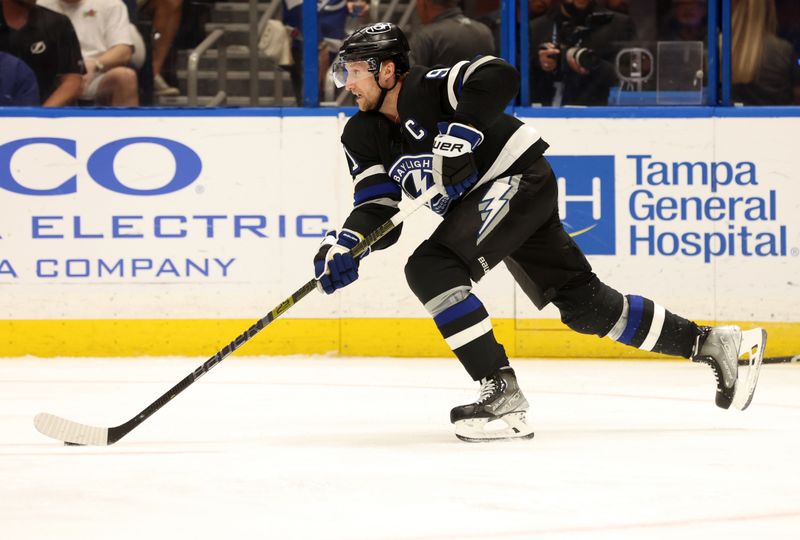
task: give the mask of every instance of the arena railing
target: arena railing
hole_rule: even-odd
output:
[[[721,0],[719,4],[713,0],[709,0],[707,8],[707,36],[721,36],[721,40],[708,39],[705,49],[707,66],[705,97],[705,103],[700,106],[713,107],[729,107],[733,105],[731,98],[731,0]],[[513,105],[525,107],[530,104],[529,72],[530,56],[529,52],[528,11],[528,0],[501,0],[501,16],[500,55],[519,69],[521,74],[521,84],[519,100]],[[319,107],[319,92],[316,84],[318,64],[315,45],[317,32],[317,14],[315,2],[304,2],[303,10],[303,34],[308,37],[304,44],[304,107]],[[413,7],[414,0],[408,3]],[[408,23],[407,15],[403,22]],[[405,15],[411,14],[407,10]]]
[[[218,55],[217,59],[218,81],[218,92],[207,105],[208,107],[223,105],[227,97],[227,49],[224,37],[225,31],[222,27],[212,31],[189,55],[187,70],[188,75],[187,88],[188,106],[198,106],[198,89],[199,67],[200,60],[205,53],[217,44]]]

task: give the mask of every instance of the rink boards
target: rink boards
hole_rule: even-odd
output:
[[[0,122],[0,356],[211,355],[312,277],[311,259],[325,230],[339,226],[353,204],[347,160],[337,139],[347,117],[334,111],[275,110],[189,111],[61,111],[38,117],[13,109]],[[630,109],[543,111],[518,111],[552,145],[547,154],[558,176],[561,219],[587,254],[598,275],[620,291],[648,296],[672,311],[696,320],[764,325],[770,330],[769,355],[795,354],[800,348],[800,258],[800,188],[797,181],[800,158],[788,143],[800,129],[795,110],[713,112],[709,109]],[[442,356],[450,353],[404,281],[403,266],[408,255],[435,227],[440,218],[423,209],[406,221],[400,244],[365,259],[359,283],[331,297],[312,293],[247,345],[248,354],[311,354],[335,352],[350,355]],[[503,268],[496,269],[474,288],[492,315],[496,333],[514,356],[642,357],[642,353],[566,330],[552,307],[538,313]],[[405,173],[424,183],[427,172],[419,170]]]

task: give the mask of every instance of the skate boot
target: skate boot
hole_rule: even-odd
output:
[[[463,441],[478,442],[506,439],[528,439],[533,437],[534,433],[525,420],[528,403],[518,386],[512,367],[504,367],[481,381],[480,394],[478,399],[475,403],[454,407],[450,414],[451,421],[455,426],[456,436]],[[501,425],[500,429],[487,429],[491,423],[491,428]]]
[[[759,328],[743,332],[738,326],[722,326],[718,327],[701,327],[692,357],[693,361],[707,364],[713,369],[717,382],[716,405],[727,410],[732,403],[736,409],[745,410],[752,400],[761,366],[767,334],[764,330]],[[747,355],[747,358],[741,361],[743,369],[739,369],[741,355]]]

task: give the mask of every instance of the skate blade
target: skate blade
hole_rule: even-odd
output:
[[[455,423],[455,434],[458,439],[467,442],[488,442],[501,440],[530,439],[534,437],[534,433],[531,427],[525,422],[525,412],[508,414],[496,419],[490,420],[486,418],[462,420]],[[504,429],[495,427],[499,425],[505,425]]]
[[[763,359],[767,338],[767,332],[759,328],[741,332],[742,336],[739,353],[739,357],[746,355],[745,363],[739,367],[739,376],[736,385],[736,389],[732,405],[736,408],[743,411],[750,405],[755,391]]]

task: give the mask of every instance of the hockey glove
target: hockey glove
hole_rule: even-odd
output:
[[[329,231],[323,241],[314,259],[315,277],[318,281],[318,285],[325,293],[330,294],[354,282],[358,277],[359,261],[369,253],[369,249],[355,258],[350,252],[363,238],[359,233],[344,228],[341,232]]]
[[[434,140],[433,147],[433,163],[432,170],[434,183],[439,191],[451,199],[456,199],[478,182],[478,173],[472,151],[480,145],[483,140],[483,135],[479,130],[463,124],[440,122],[438,126],[440,133]]]

